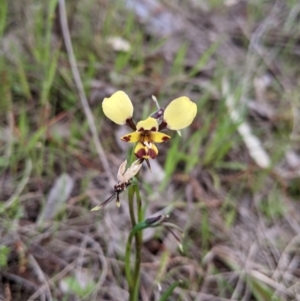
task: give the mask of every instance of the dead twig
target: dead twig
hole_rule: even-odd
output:
[[[30,264],[33,269],[39,280],[40,281],[44,284],[45,288],[45,295],[43,291],[42,290],[40,297],[41,295],[42,300],[46,300],[51,301],[53,300],[51,294],[50,288],[48,282],[48,281],[45,275],[35,258],[31,254],[28,256],[29,262]]]

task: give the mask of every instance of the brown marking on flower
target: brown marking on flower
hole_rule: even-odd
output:
[[[159,126],[159,131],[160,131],[166,128],[167,126],[167,124],[164,120]]]
[[[131,140],[131,135],[126,135],[128,136],[124,136],[120,139],[123,141],[128,142]]]
[[[162,137],[162,139],[164,142],[169,140],[171,138],[167,136],[163,136],[165,137]]]
[[[147,158],[147,156],[146,152],[144,148],[142,148],[138,150],[135,154],[137,158],[142,159],[143,158]]]
[[[149,155],[152,159],[156,158],[157,154],[154,149],[148,149],[148,157]]]
[[[155,131],[153,132],[157,131],[157,128],[156,127],[152,127],[150,130],[151,131]]]

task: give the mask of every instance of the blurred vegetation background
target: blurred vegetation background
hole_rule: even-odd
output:
[[[112,190],[111,177],[116,177],[117,169],[131,151],[118,138],[127,131],[104,118],[101,106],[102,100],[118,90],[124,90],[131,98],[135,108],[135,121],[156,110],[150,95],[155,95],[163,107],[178,96],[187,95],[198,105],[198,115],[190,128],[182,131],[182,137],[170,132],[172,139],[161,146],[158,158],[152,162],[152,172],[142,169],[140,179],[146,216],[160,213],[169,214],[172,222],[184,229],[183,253],[170,232],[157,228],[144,231],[140,301],[155,300],[176,280],[183,280],[169,300],[300,300],[300,210],[299,206],[300,182],[299,113],[300,3],[296,0],[261,1],[257,0],[188,0],[184,1],[134,0],[113,1],[101,0],[66,1],[66,15],[60,5],[65,1],[3,0],[0,4],[0,251],[0,300],[128,300],[123,261],[125,245],[130,225],[125,195],[120,209],[112,203],[100,212],[89,212],[92,208],[108,197]],[[71,54],[64,38],[63,23],[67,22],[77,65],[70,65]],[[72,66],[77,66],[87,99],[85,104],[78,77],[75,81]]]

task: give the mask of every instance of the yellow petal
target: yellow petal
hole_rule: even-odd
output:
[[[151,132],[151,141],[155,142],[156,143],[161,143],[166,141],[170,139],[171,137],[163,133],[159,132]]]
[[[151,117],[148,117],[148,118],[137,123],[137,131],[141,131],[145,130],[156,131],[158,130],[158,124],[157,120]]]
[[[163,118],[165,123],[167,124],[167,128],[171,129],[172,130],[179,130],[184,128],[190,125],[195,117],[197,112],[197,107],[195,103],[191,101],[188,97],[183,96],[172,101],[166,108],[164,112]]]
[[[158,152],[158,150],[156,146],[152,143],[151,146],[151,148],[147,148],[149,147],[143,145],[143,144],[139,142],[136,146],[135,149],[135,154],[137,158],[142,159],[147,159],[151,158],[153,159],[157,156]]]
[[[117,91],[111,97],[103,99],[102,105],[103,111],[106,116],[111,120],[116,123],[120,125],[126,124],[126,120],[132,118],[133,112],[133,107],[132,103],[127,94],[122,91]]]
[[[141,133],[139,132],[132,132],[132,133],[125,135],[120,138],[121,140],[126,142],[135,143],[139,141],[140,139],[140,137]]]

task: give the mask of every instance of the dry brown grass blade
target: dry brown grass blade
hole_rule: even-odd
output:
[[[85,94],[83,85],[77,64],[73,48],[68,25],[66,11],[66,6],[64,0],[59,0],[59,13],[64,42],[66,47],[72,72],[76,86],[78,90],[79,97],[82,104],[83,109],[88,122],[89,127],[92,134],[93,140],[98,154],[101,162],[108,177],[111,185],[113,186],[116,182],[111,171],[110,167],[98,135],[97,130],[92,112],[89,105],[87,98]]]

